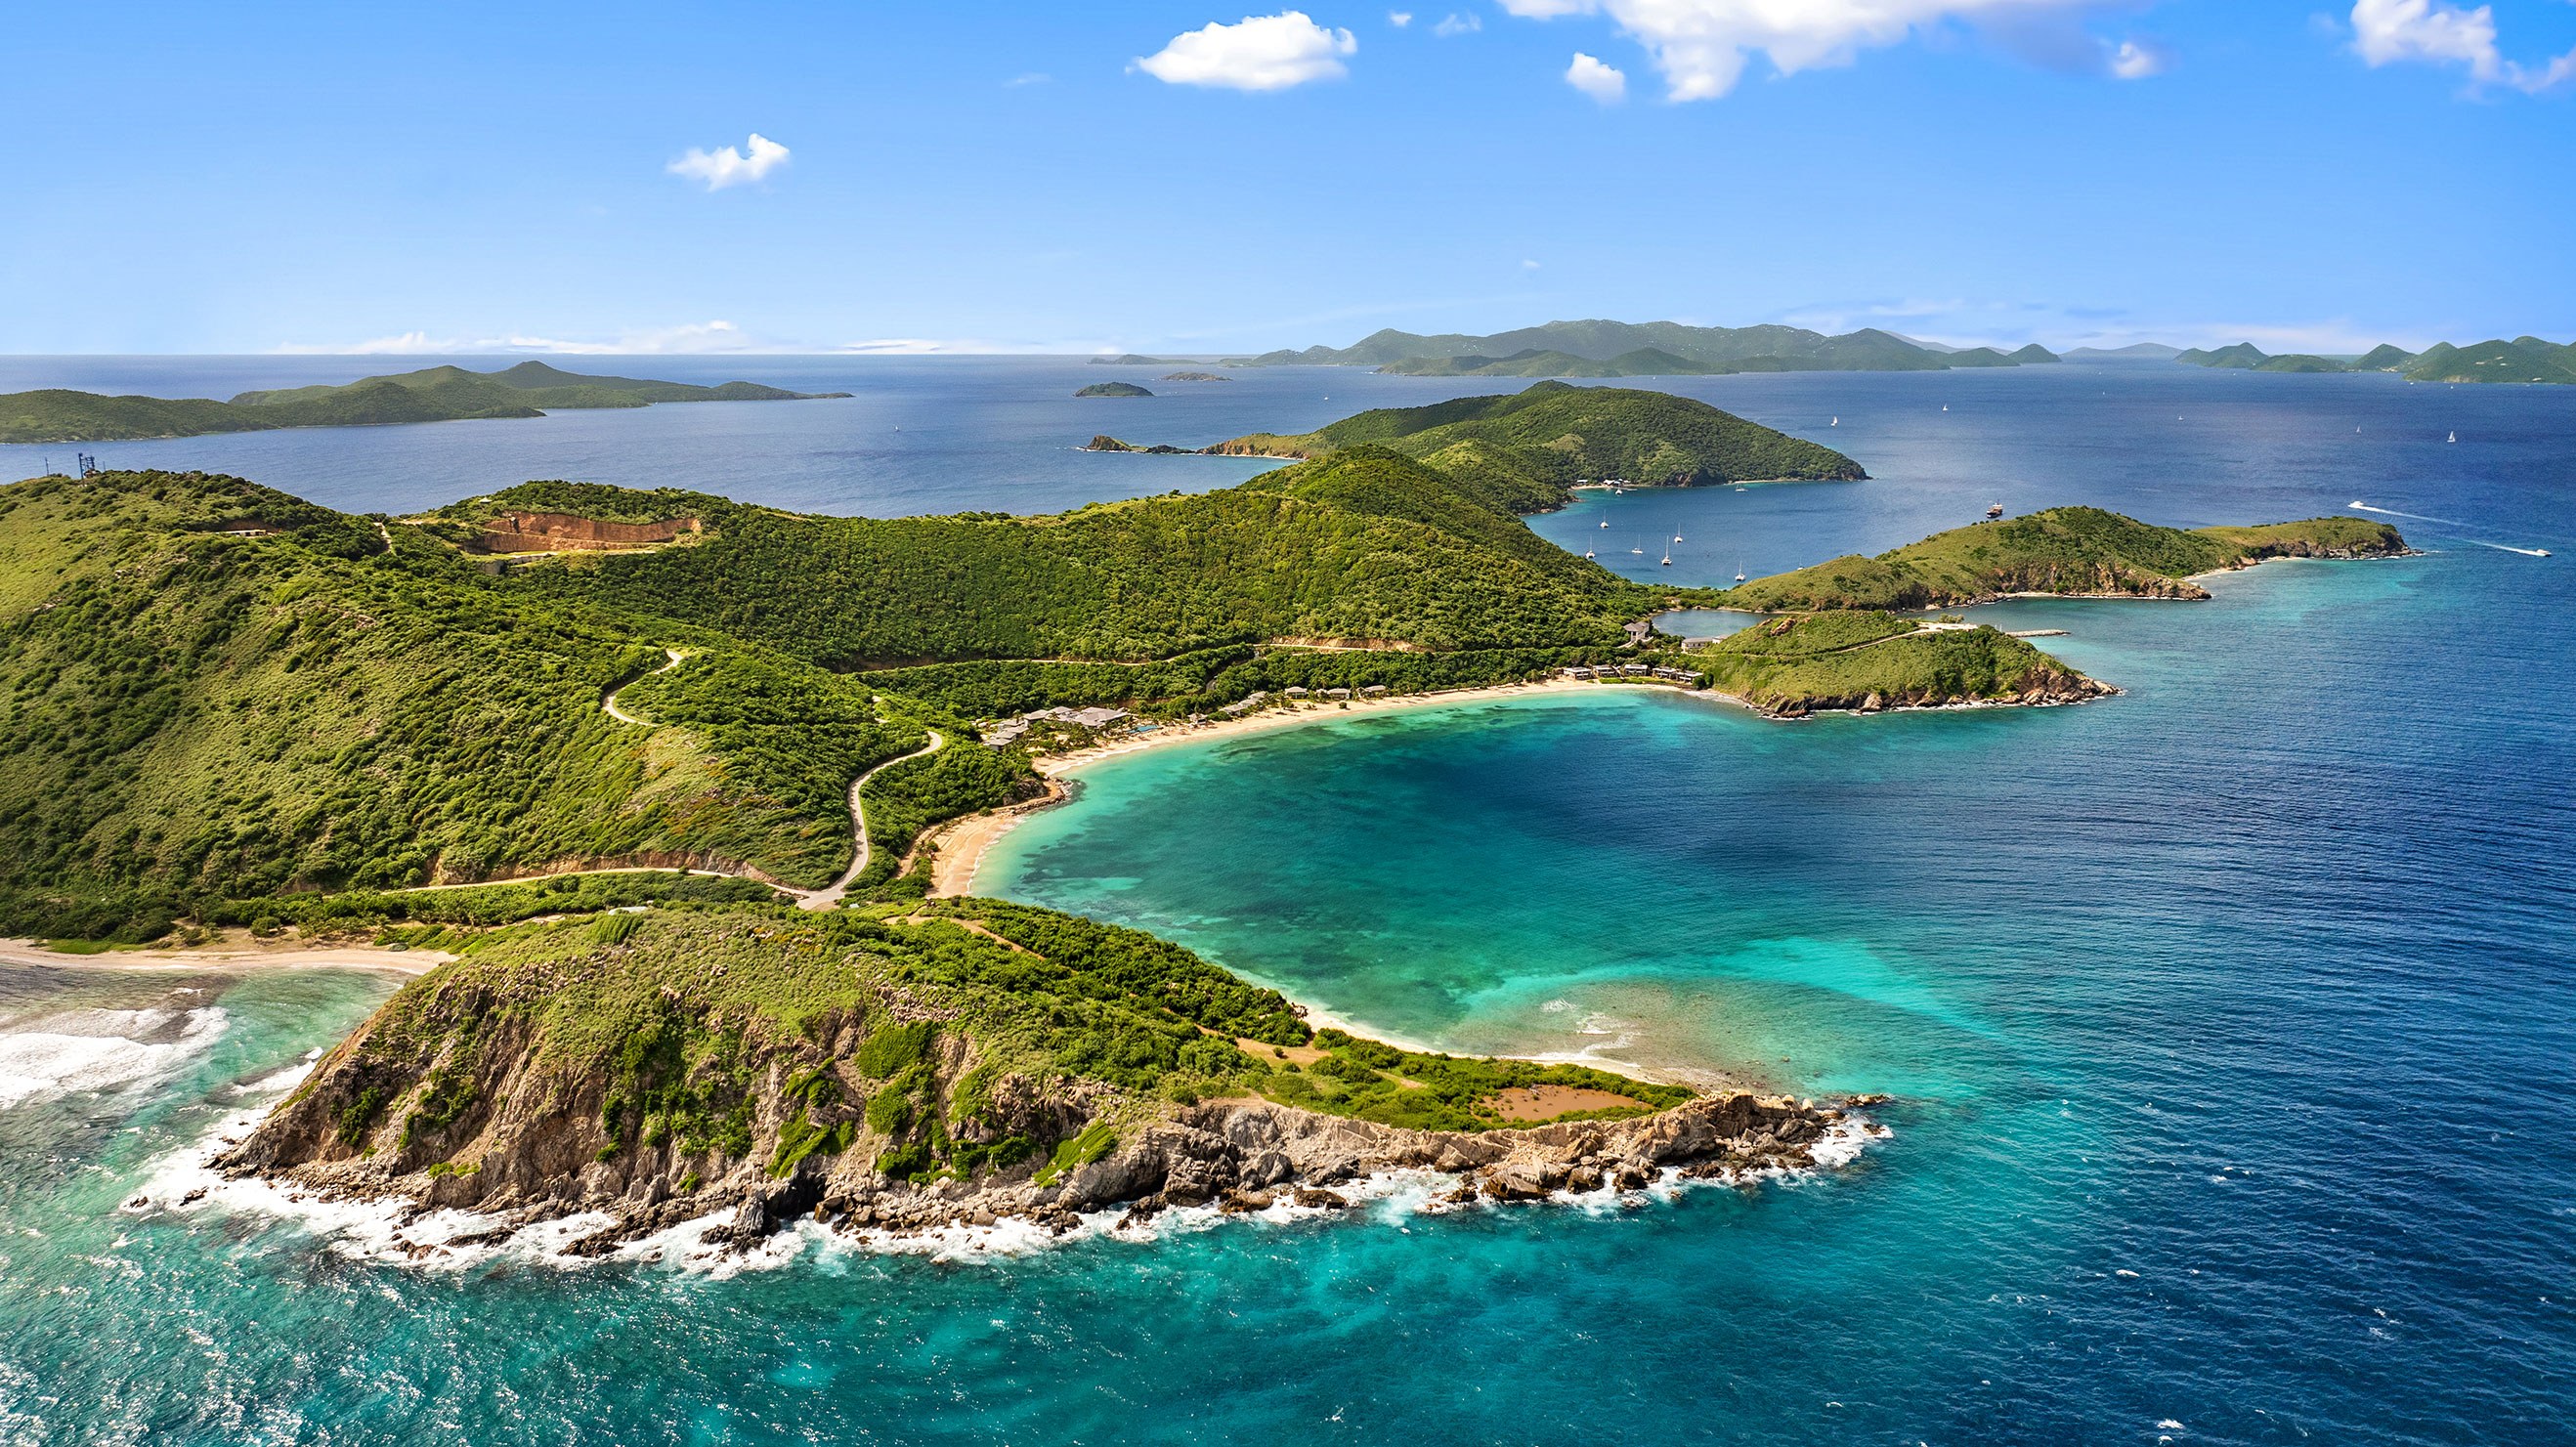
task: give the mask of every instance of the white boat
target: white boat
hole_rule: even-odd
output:
[[[1949,406],[1945,402],[1942,406],[1940,410],[1946,413],[1950,410]]]
[[[1835,427],[1839,427],[1839,418],[1837,414],[1829,423],[1829,426]]]
[[[1605,530],[1608,526],[1608,523],[1605,517],[1598,525]]]
[[[2456,443],[2457,439],[2456,432],[2454,431],[2447,436],[2446,441],[2450,443]]]

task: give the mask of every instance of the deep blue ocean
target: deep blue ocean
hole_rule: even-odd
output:
[[[1981,611],[2127,692],[2081,708],[1925,713],[1780,724],[1664,692],[1548,696],[1375,714],[1131,756],[1088,769],[1080,800],[1006,836],[978,887],[1156,930],[1356,1025],[1424,1044],[1721,1071],[1795,1092],[1885,1091],[1891,1135],[1840,1172],[1607,1213],[1551,1208],[1215,1228],[964,1261],[870,1256],[810,1243],[740,1274],[495,1259],[453,1272],[359,1258],[328,1224],[243,1210],[126,1216],[114,1208],[363,1016],[391,984],[356,973],[181,978],[0,967],[0,1442],[973,1443],[2569,1443],[2576,1428],[2576,389],[2410,387],[2391,377],[2253,375],[2138,365],[1674,380],[1669,386],[1853,454],[1872,481],[1596,496],[1533,525],[1636,575],[1702,583],[1905,542],[1983,511],[2087,502],[2178,525],[2390,508],[2424,557],[2376,563],[2277,563],[2216,580],[2208,603],[2017,602]],[[846,514],[1042,507],[1237,481],[1253,463],[1073,453],[1093,431],[1184,443],[1478,390],[1478,384],[1295,368],[1134,403],[1074,403],[1071,388],[1121,371],[1041,359],[622,361],[601,370],[858,390],[851,403],[757,404],[99,446],[105,463],[234,469],[340,507],[404,510],[538,475],[677,485]],[[0,390],[51,383],[200,395],[391,368],[360,359],[0,363]]]

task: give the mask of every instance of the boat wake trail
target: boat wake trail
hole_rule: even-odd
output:
[[[2374,506],[2356,499],[2349,506],[2356,511],[2404,518],[2446,526],[2469,527],[2474,525],[2457,521]],[[2521,547],[2477,539],[2465,539],[2475,545],[2525,556],[2544,558],[2552,556],[2547,549]]]
[[[2375,514],[2400,517],[2452,526],[2469,526],[2457,521],[2374,506],[2357,500],[2349,504],[2355,510]]]

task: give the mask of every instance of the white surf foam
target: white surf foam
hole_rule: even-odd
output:
[[[0,1109],[81,1091],[110,1089],[165,1075],[213,1043],[223,1032],[228,1016],[219,1006],[180,1011],[164,1009],[70,1011],[22,1022],[21,1028],[0,1032]]]

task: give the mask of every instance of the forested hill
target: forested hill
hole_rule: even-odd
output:
[[[1860,480],[1868,474],[1851,458],[1691,399],[1651,390],[1584,386],[1544,380],[1518,393],[1464,398],[1420,407],[1368,410],[1305,435],[1251,434],[1200,450],[1215,453],[1313,459],[1368,443],[1421,459],[1488,504],[1514,512],[1545,511],[1565,504],[1577,482],[1616,478],[1641,486],[1710,484],[1759,479]]]
[[[339,385],[245,392],[227,401],[114,396],[55,389],[0,395],[0,442],[21,443],[128,440],[319,426],[379,425],[428,421],[537,417],[550,410],[640,407],[663,402],[804,400],[848,394],[806,394],[739,380],[712,387],[623,377],[578,375],[532,359],[501,371],[480,374],[448,364]]]
[[[1390,449],[1361,445],[1218,492],[1101,504],[1050,517],[980,514],[883,520],[811,517],[747,510],[703,545],[529,571],[520,585],[565,599],[714,628],[840,669],[964,659],[1031,658],[1154,659],[1215,645],[1283,638],[1351,639],[1445,649],[1616,644],[1622,621],[1644,613],[1657,595],[1548,543],[1476,489]]]
[[[827,881],[850,855],[845,790],[860,767],[920,746],[920,729],[880,721],[864,688],[759,649],[667,626],[655,631],[506,585],[424,530],[347,516],[236,479],[192,474],[109,473],[0,487],[0,896],[31,889],[245,898],[289,890],[372,888],[535,869],[560,858],[726,863],[801,884]],[[664,644],[696,651],[681,679],[723,676],[727,689],[628,691],[674,729],[650,730],[613,720],[600,705],[605,692],[667,661]]]
[[[2016,593],[2183,598],[2206,598],[2191,576],[2283,556],[2354,558],[2403,554],[2407,546],[2394,526],[2351,516],[2252,526],[2186,530],[2161,527],[2096,508],[2062,507],[1997,522],[1954,529],[1874,557],[1848,556],[1736,586],[1723,595],[1726,605],[1756,611],[1839,609],[1910,609],[1985,601]]]

